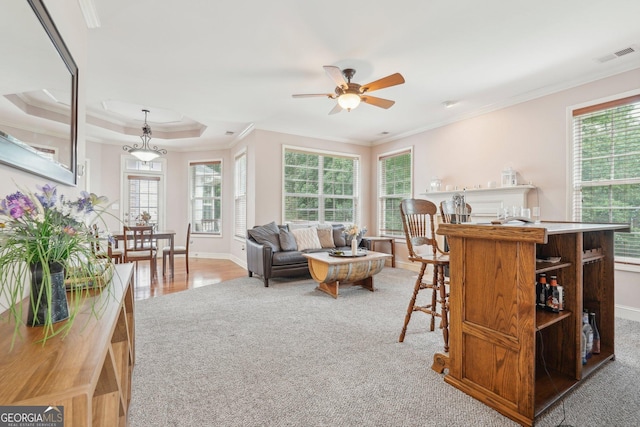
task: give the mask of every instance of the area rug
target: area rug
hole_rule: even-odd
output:
[[[441,331],[428,332],[427,315],[414,313],[403,344],[398,340],[415,278],[414,271],[386,268],[374,278],[375,293],[356,286],[341,287],[339,299],[335,299],[319,291],[311,279],[271,279],[267,289],[258,278],[243,278],[138,302],[136,306],[136,363],[133,374],[129,421],[131,426],[504,426],[517,426],[514,422],[444,382],[443,376],[430,369],[434,353],[442,349]],[[572,425],[577,426],[634,426],[640,424],[640,358],[637,354],[640,342],[639,323],[616,318],[617,359],[603,368],[535,421],[538,426]]]

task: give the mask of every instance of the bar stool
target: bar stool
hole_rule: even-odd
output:
[[[435,327],[435,317],[440,317],[443,331],[444,347],[445,352],[449,352],[448,305],[445,278],[445,268],[449,266],[449,260],[448,253],[439,248],[435,235],[435,220],[438,210],[437,206],[431,201],[420,199],[404,199],[400,205],[401,216],[409,254],[409,260],[413,262],[420,262],[421,266],[407,310],[403,327],[398,342],[403,342],[409,322],[414,311],[421,311],[430,316],[430,330],[433,331]],[[426,305],[417,305],[416,301],[418,293],[423,290],[430,290],[430,303]],[[426,267],[430,265],[433,269],[432,281],[428,282],[423,281]]]

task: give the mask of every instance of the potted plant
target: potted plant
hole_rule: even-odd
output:
[[[8,320],[15,322],[14,341],[19,332],[19,326],[43,326],[42,344],[55,335],[68,333],[72,325],[86,290],[78,286],[73,286],[66,292],[64,279],[86,277],[98,261],[96,251],[97,238],[89,224],[101,216],[96,210],[96,205],[106,202],[105,198],[84,192],[74,202],[58,195],[56,187],[48,184],[38,188],[39,194],[21,190],[0,201],[0,299],[8,303]],[[26,285],[31,284],[27,322],[24,321],[22,300],[26,293]]]

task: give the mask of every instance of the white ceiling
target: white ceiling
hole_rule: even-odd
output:
[[[390,140],[640,66],[640,0],[541,0],[534,2],[498,0],[404,0],[393,2],[310,0],[235,1],[185,0],[93,0],[101,26],[88,32],[87,108],[88,114],[119,119],[124,127],[141,127],[143,107],[150,109],[149,122],[154,131],[154,143],[170,150],[229,148],[244,131],[254,128],[367,145]],[[396,104],[387,110],[364,104],[350,112],[328,115],[336,101],[326,98],[292,99],[292,93],[331,93],[336,86],[323,70],[323,64],[357,69],[353,81],[363,84],[400,71],[407,83],[373,92],[374,96],[395,100]],[[175,126],[177,114],[207,127],[200,137],[175,140],[158,139],[158,127]],[[107,143],[131,142],[137,138],[91,125],[86,128],[90,140]],[[597,60],[635,44],[636,52],[604,62]],[[104,102],[120,106],[113,114],[102,111]],[[444,109],[444,101],[458,101],[454,108]],[[162,124],[166,113],[174,125]]]

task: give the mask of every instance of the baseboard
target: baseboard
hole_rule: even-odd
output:
[[[615,316],[618,317],[629,320],[640,322],[640,309],[633,307],[621,305],[615,305]]]

